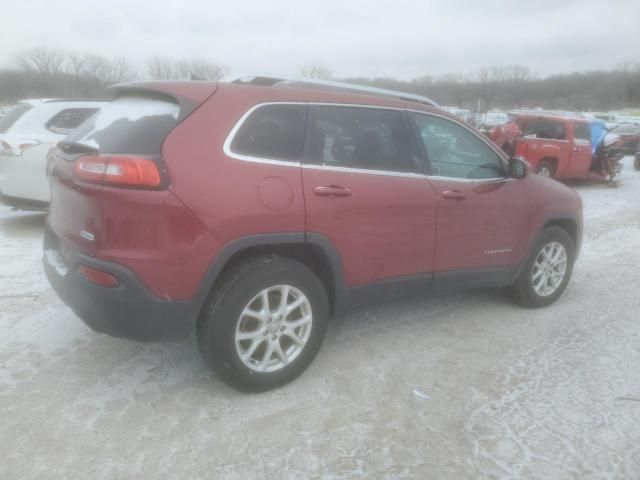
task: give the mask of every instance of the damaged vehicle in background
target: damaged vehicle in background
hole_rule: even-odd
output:
[[[584,179],[588,178],[599,181],[608,181],[611,185],[615,185],[615,178],[620,169],[620,161],[623,157],[622,144],[621,140],[617,135],[607,134],[604,122],[597,120],[587,120],[574,117],[565,117],[547,114],[518,114],[508,123],[491,129],[487,135],[502,148],[527,161],[538,175],[556,179]]]
[[[47,154],[50,148],[70,133],[79,125],[96,112],[106,102],[91,100],[54,99],[31,99],[18,102],[0,121],[0,201],[7,205],[26,210],[39,210],[47,208],[50,198],[50,189],[47,179],[46,170]]]

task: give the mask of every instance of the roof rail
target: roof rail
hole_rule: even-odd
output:
[[[231,80],[231,83],[235,83],[259,85],[268,86],[283,85],[299,87],[317,87],[329,90],[335,90],[349,92],[358,92],[364,94],[394,98],[410,102],[414,102],[432,106],[439,106],[436,102],[426,97],[408,93],[380,88],[357,85],[349,83],[305,78],[265,76],[246,76]]]

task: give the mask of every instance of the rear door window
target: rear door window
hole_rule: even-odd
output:
[[[311,106],[309,110],[309,115],[304,154],[305,163],[370,170],[405,172],[417,172],[419,167],[411,158],[408,137],[404,124],[402,112],[382,109],[333,106]]]
[[[291,161],[300,161],[304,139],[305,119],[306,106],[302,105],[268,105],[257,108],[243,123],[231,142],[231,152],[252,157]]]
[[[161,153],[162,144],[165,137],[176,127],[179,111],[179,105],[170,101],[153,97],[129,96],[123,96],[107,104],[70,134],[64,141],[84,144],[103,153],[118,153],[152,155]]]
[[[46,128],[54,133],[67,135],[70,133],[92,115],[100,109],[96,108],[73,108],[71,109],[66,109],[59,112],[46,123]]]

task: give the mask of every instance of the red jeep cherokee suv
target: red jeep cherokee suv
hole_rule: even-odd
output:
[[[184,82],[125,84],[116,87],[116,98],[50,152],[48,170],[53,193],[44,242],[44,267],[51,285],[67,305],[93,329],[116,336],[151,339],[183,335],[195,330],[202,357],[234,387],[255,392],[291,381],[307,367],[320,349],[330,315],[339,309],[426,292],[485,286],[506,286],[523,305],[537,307],[553,303],[566,288],[583,234],[580,196],[558,182],[529,174],[523,161],[508,158],[483,136],[424,97],[334,83],[294,82],[274,78],[256,77],[230,83]]]

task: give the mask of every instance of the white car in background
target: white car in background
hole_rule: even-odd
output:
[[[481,115],[479,125],[483,128],[488,129],[509,122],[510,118],[507,112],[501,111],[490,111]]]
[[[0,119],[2,119],[14,106],[15,105],[0,105]]]
[[[455,107],[447,106],[439,107],[453,114],[462,119],[466,122],[468,122],[472,119],[473,115],[471,111],[472,110]]]
[[[50,148],[65,137],[85,120],[97,112],[105,102],[86,100],[52,99],[32,99],[20,101],[0,119],[0,201],[8,205],[24,209],[47,209],[50,198],[50,191],[46,173],[47,154]]]

